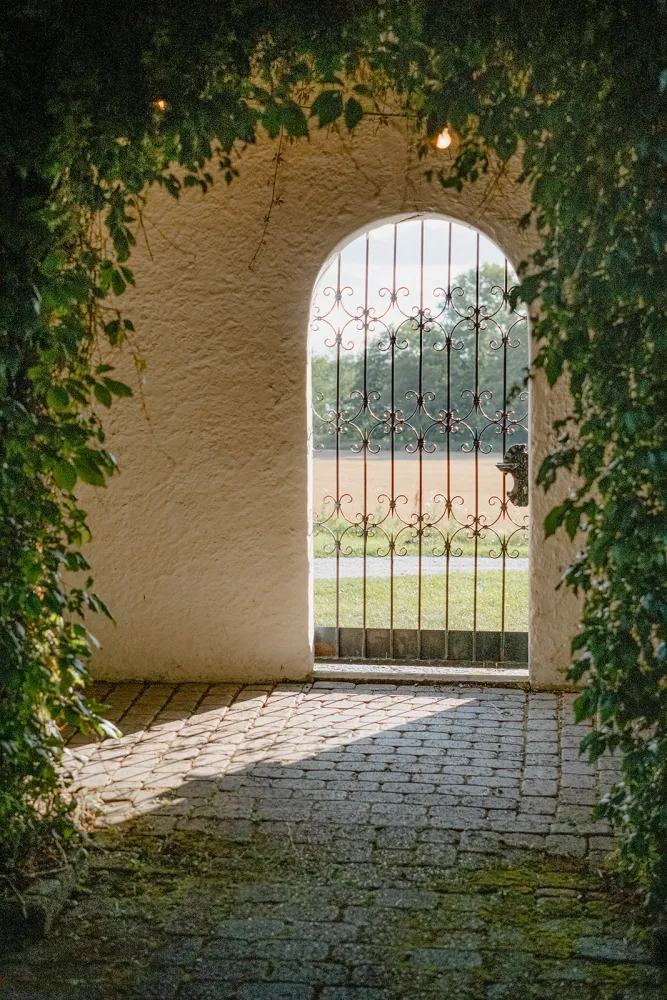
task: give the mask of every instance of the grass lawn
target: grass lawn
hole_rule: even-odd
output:
[[[502,572],[491,571],[478,574],[477,599],[477,630],[500,631]],[[471,630],[473,626],[473,574],[465,572],[451,572],[449,583],[449,629]],[[506,573],[505,631],[528,631],[528,572],[514,571]],[[422,576],[422,629],[441,629],[445,627],[445,574]],[[417,628],[417,575],[394,578],[394,628]],[[385,578],[369,578],[367,582],[367,627],[389,627],[389,580]],[[340,581],[340,625],[344,627],[362,627],[362,578],[347,578]],[[335,626],[335,580],[316,580],[314,594],[315,625],[320,626]]]

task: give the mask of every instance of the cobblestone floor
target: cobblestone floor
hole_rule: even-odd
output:
[[[321,682],[265,687],[141,684],[98,687],[125,736],[90,746],[78,735],[71,740],[76,785],[100,808],[87,877],[50,937],[19,953],[6,954],[0,970],[2,1000],[173,1000],[358,1000],[575,998],[579,1000],[654,1000],[667,996],[661,973],[651,962],[646,935],[603,867],[613,842],[604,823],[591,821],[590,808],[614,778],[609,760],[594,769],[577,756],[583,730],[573,722],[571,697],[527,693],[517,689]]]

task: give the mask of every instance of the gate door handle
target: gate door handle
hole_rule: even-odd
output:
[[[528,476],[528,452],[525,444],[515,444],[509,448],[501,462],[496,463],[498,469],[504,473],[511,473],[514,479],[513,489],[506,494],[511,503],[518,507],[528,506],[529,489]]]

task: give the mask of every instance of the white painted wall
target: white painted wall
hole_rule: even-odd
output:
[[[530,252],[535,235],[517,230],[517,220],[527,209],[527,192],[508,179],[490,188],[485,180],[456,193],[424,180],[424,163],[411,156],[403,122],[381,128],[364,122],[353,139],[326,132],[286,147],[276,190],[283,202],[275,208],[253,270],[248,267],[262,236],[274,167],[275,144],[264,142],[248,149],[240,163],[241,176],[228,188],[221,180],[207,195],[188,190],[178,204],[158,190],[150,194],[145,224],[150,254],[140,231],[133,264],[139,288],[126,303],[137,329],[137,349],[146,363],[143,412],[138,394],[104,414],[110,444],[122,473],[105,491],[85,492],[95,540],[88,551],[98,590],[111,607],[118,624],[91,622],[104,647],[95,660],[95,675],[112,679],[233,680],[301,679],[309,675],[313,661],[308,548],[308,326],[311,291],[322,263],[332,252],[365,227],[414,212],[439,213],[477,227],[499,245],[515,266]],[[570,553],[563,539],[543,544],[541,522],[558,494],[546,499],[535,489],[532,499],[531,675],[538,686],[560,684],[577,615],[577,602],[553,590]],[[564,390],[548,393],[540,379],[532,391],[531,434],[538,459],[548,447],[550,423],[567,398]],[[136,386],[130,352],[125,348],[117,370]],[[266,407],[257,413],[247,403],[249,389],[259,387]],[[269,423],[275,445],[268,451],[253,429]],[[275,519],[264,518],[268,503],[276,509]],[[230,436],[243,444],[229,448]]]

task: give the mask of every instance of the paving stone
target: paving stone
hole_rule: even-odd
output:
[[[388,970],[383,966],[375,962],[371,964],[358,964],[353,966],[350,970],[349,980],[351,985],[362,986],[372,988],[381,988],[387,986],[392,978]]]
[[[263,923],[275,923],[277,921],[306,921],[310,922],[331,921],[336,919],[339,911],[337,906],[327,902],[323,899],[319,901],[315,899],[296,899],[290,902],[259,904],[246,904],[237,907],[237,913],[241,916],[245,916],[257,923],[262,923],[262,921],[256,921],[258,916],[270,918]],[[261,933],[252,937],[262,937],[275,936],[276,931],[270,934]]]
[[[568,960],[542,960],[538,974],[538,980],[549,981],[553,980],[559,983],[585,983],[590,981],[593,970],[590,964]]]
[[[433,807],[430,812],[430,821],[432,826],[460,830],[482,828],[485,813],[483,809],[466,807]]]
[[[414,830],[426,824],[426,810],[423,806],[405,805],[387,805],[379,804],[373,806],[370,813],[370,822],[375,825],[407,826]]]
[[[370,964],[379,960],[379,950],[376,944],[346,942],[332,947],[331,952],[331,956],[334,961],[340,962],[348,966],[353,965]]]
[[[408,909],[432,909],[438,904],[438,893],[428,890],[406,889],[382,889],[376,893],[375,901],[378,906]]]
[[[255,957],[260,959],[305,962],[326,960],[329,950],[328,942],[315,940],[281,939],[245,940],[215,939],[208,944],[202,956],[206,960],[210,959]]]
[[[436,968],[444,967],[457,969],[468,968],[477,968],[481,966],[483,960],[478,952],[458,949],[437,948],[416,950],[412,955],[412,963],[417,967]]]
[[[614,838],[606,836],[592,836],[588,838],[589,849],[598,851],[609,852],[614,851],[617,845]]]
[[[649,960],[650,951],[645,943],[630,940],[607,937],[581,937],[577,943],[577,951],[581,956],[599,961],[618,963],[624,963],[645,962]]]
[[[168,936],[162,945],[151,955],[151,965],[181,966],[192,962],[201,951],[203,940],[202,936],[188,935],[177,935],[173,934]]]
[[[523,770],[524,779],[540,779],[557,780],[559,772],[558,767],[552,766],[543,766],[527,763]]]
[[[521,790],[523,795],[528,796],[556,796],[558,789],[556,780],[540,779],[524,779]]]
[[[349,971],[341,964],[330,962],[281,962],[273,964],[270,978],[279,981],[309,984],[314,986],[331,985],[342,985],[347,983],[350,977]]]
[[[205,960],[198,960],[193,970],[192,975],[195,980],[231,981],[245,981],[249,979],[263,979],[268,975],[269,965],[267,961],[252,959],[235,960],[227,959],[207,959]]]
[[[351,940],[356,936],[358,928],[355,924],[344,920],[333,923],[303,922],[295,921],[290,926],[290,930],[295,938],[312,939],[324,942],[335,943]]]
[[[216,929],[216,935],[220,937],[240,938],[244,940],[253,940],[272,937],[282,933],[285,928],[284,921],[280,920],[246,918],[248,919],[228,919],[218,922]]]
[[[422,865],[437,866],[447,868],[455,862],[456,856],[456,850],[454,846],[446,844],[437,844],[423,843],[418,845],[415,850],[415,858],[418,863]]]
[[[546,837],[546,849],[550,852],[555,854],[578,857],[583,857],[586,852],[586,843],[583,838],[561,834],[551,834]]]
[[[382,989],[377,989],[354,986],[346,987],[327,987],[319,993],[320,1000],[391,1000],[391,994],[388,990]]]
[[[339,803],[316,803],[313,809],[312,816],[313,821],[325,824],[348,824],[362,823],[367,820],[370,810],[370,805],[350,802],[343,802]]]
[[[241,985],[237,983],[222,983],[216,982],[196,983],[190,982],[180,988],[178,995],[178,1000],[239,1000],[240,990],[244,989],[249,985],[264,985],[262,984],[249,984]]]
[[[376,842],[377,846],[383,848],[403,848],[412,847],[415,843],[417,839],[417,830],[408,826],[388,826],[379,830],[377,835]]]
[[[257,983],[243,985],[236,994],[238,1000],[312,1000],[314,993],[313,988],[304,984],[284,983]]]
[[[548,797],[523,795],[520,800],[519,806],[520,812],[527,814],[542,814],[555,815],[557,807],[557,799]]]
[[[91,982],[81,983],[70,983],[60,986],[52,984],[29,984],[23,983],[5,987],[4,982],[0,980],[3,987],[2,1000],[109,1000],[109,993],[106,985],[99,985]]]
[[[181,967],[163,968],[149,967],[137,976],[131,986],[129,993],[130,1000],[170,1000],[176,996],[183,974]]]

